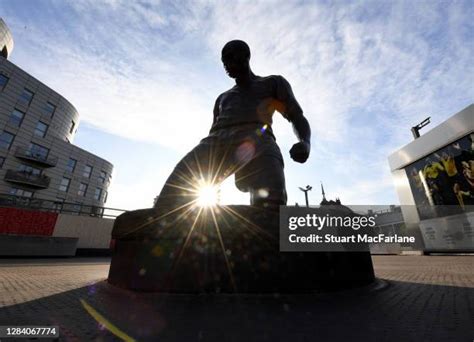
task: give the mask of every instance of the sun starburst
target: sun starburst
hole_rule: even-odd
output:
[[[196,203],[198,206],[203,207],[212,207],[218,204],[219,202],[219,187],[211,184],[204,184],[198,188],[198,197]]]

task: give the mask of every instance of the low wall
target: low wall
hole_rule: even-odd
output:
[[[2,208],[0,210],[0,256],[65,256],[75,255],[77,247],[77,255],[109,255],[111,235],[114,219],[111,219],[55,213],[16,208]]]
[[[34,256],[38,257],[49,256],[74,256],[76,253],[76,249],[78,238],[68,237],[35,236],[31,235],[8,235],[0,235],[0,256],[17,257]]]
[[[77,248],[80,249],[108,249],[110,245],[111,235],[114,219],[98,218],[94,217],[71,215],[63,214],[59,214],[52,237],[75,237],[79,238]]]

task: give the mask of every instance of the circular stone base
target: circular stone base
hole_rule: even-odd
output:
[[[307,293],[355,288],[372,283],[375,280],[370,252],[279,252],[279,218],[277,213],[247,206],[227,206],[204,210],[199,213],[190,213],[188,217],[171,220],[156,220],[153,209],[136,211],[121,215],[115,222],[113,233],[113,250],[108,282],[118,287],[140,291],[153,291],[175,293]]]

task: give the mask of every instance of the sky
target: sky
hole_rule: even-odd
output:
[[[81,123],[73,143],[114,163],[114,173],[106,206],[128,210],[150,207],[175,164],[208,133],[212,120],[212,109],[217,96],[233,86],[233,80],[227,77],[220,61],[220,50],[228,40],[241,39],[248,43],[252,51],[251,66],[256,75],[282,74],[289,82],[312,128],[312,148],[309,160],[304,165],[292,162],[288,151],[297,141],[290,124],[276,112],[274,119],[274,131],[284,157],[289,204],[304,203],[304,195],[297,187],[314,186],[309,195],[311,205],[321,202],[320,182],[324,182],[327,198],[339,197],[344,204],[399,204],[387,160],[387,156],[412,140],[410,128],[430,115],[431,123],[422,134],[474,102],[474,1],[295,1],[228,1],[38,0],[0,0],[0,14],[12,32],[15,45],[10,61],[17,65],[68,99],[80,113]],[[231,177],[222,184],[222,203],[249,203],[248,194],[237,191]]]

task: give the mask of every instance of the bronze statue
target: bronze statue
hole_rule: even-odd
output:
[[[286,196],[283,159],[272,132],[272,115],[276,109],[293,125],[299,141],[290,150],[291,157],[300,164],[307,160],[310,150],[310,127],[294,97],[289,83],[281,76],[259,77],[252,72],[249,65],[250,50],[246,42],[235,40],[226,44],[222,51],[222,61],[229,76],[236,80],[236,85],[218,97],[214,107],[214,119],[209,135],[204,139],[178,163],[156,200],[154,208],[126,212],[115,219],[112,235],[112,258],[108,282],[118,287],[139,291],[154,291],[170,293],[311,293],[315,291],[350,288],[369,284],[375,279],[369,252],[331,253],[280,253],[279,218],[278,206],[286,204]],[[210,210],[203,210],[196,205],[199,188],[203,185],[218,184],[232,174],[236,175],[236,185],[240,190],[250,192],[252,206],[225,206]],[[321,217],[333,211],[345,214],[346,206],[318,208]]]
[[[235,182],[239,190],[251,193],[251,205],[277,209],[279,205],[285,205],[287,200],[285,184],[283,159],[271,128],[273,112],[278,111],[291,123],[299,140],[290,150],[290,155],[295,162],[303,163],[307,160],[310,152],[310,126],[293,94],[290,84],[281,76],[275,75],[263,77],[254,74],[249,66],[250,54],[249,46],[242,40],[234,40],[227,43],[222,50],[222,61],[227,74],[236,81],[235,86],[218,96],[214,108],[214,119],[209,135],[205,138],[178,163],[166,182],[153,207],[159,212],[163,213],[188,207],[195,203],[199,186],[206,184],[219,184],[230,175],[235,174]]]

